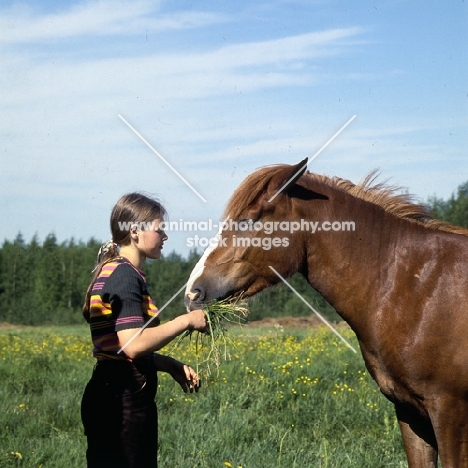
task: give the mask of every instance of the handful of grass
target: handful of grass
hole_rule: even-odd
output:
[[[212,301],[203,308],[207,318],[208,328],[206,332],[199,332],[187,331],[180,336],[173,345],[178,346],[183,339],[187,337],[195,341],[196,356],[197,362],[196,369],[198,374],[207,377],[211,375],[212,366],[218,370],[222,360],[229,360],[228,344],[229,340],[226,325],[230,324],[239,325],[245,324],[248,316],[248,309],[237,299],[228,298],[223,300],[216,300]]]

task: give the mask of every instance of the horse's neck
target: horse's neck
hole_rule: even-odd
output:
[[[308,247],[309,262],[307,275],[309,283],[323,295],[345,320],[352,324],[357,315],[367,314],[393,286],[394,277],[396,270],[394,266],[396,249],[404,249],[411,243],[415,228],[413,224],[384,212],[381,208],[358,199],[354,199],[349,195],[342,195],[339,200],[325,202],[318,225],[324,222],[348,221],[354,224],[354,230],[345,230],[339,231],[331,230],[324,232],[323,229],[317,234],[310,236]],[[349,223],[346,228],[351,229]]]

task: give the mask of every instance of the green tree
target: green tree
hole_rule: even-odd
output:
[[[455,194],[454,194],[447,200],[445,200],[435,197],[430,198],[428,203],[431,215],[438,219],[457,225],[457,226],[468,227],[468,181],[459,186]]]
[[[5,241],[2,247],[2,267],[0,273],[1,274],[2,294],[1,298],[3,306],[1,316],[2,320],[14,323],[21,323],[24,319],[24,295],[28,288],[28,273],[26,257],[26,246],[22,235],[19,233],[13,242]]]
[[[57,240],[55,234],[49,234],[43,242],[42,251],[38,264],[37,272],[35,280],[38,303],[38,307],[37,314],[42,321],[52,321],[55,313],[66,305],[66,294],[63,292],[66,291],[65,278],[65,265],[63,259],[63,253],[64,247],[57,244]]]

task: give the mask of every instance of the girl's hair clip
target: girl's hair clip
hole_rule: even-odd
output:
[[[94,269],[93,268],[92,273],[94,273],[99,266],[101,262],[102,257],[108,253],[111,249],[118,249],[118,245],[112,241],[114,240],[112,239],[102,244],[98,252],[96,261],[96,265]]]

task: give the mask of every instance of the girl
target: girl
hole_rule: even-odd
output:
[[[160,326],[157,310],[150,296],[141,268],[146,258],[158,259],[167,236],[159,227],[166,213],[160,203],[141,194],[132,193],[122,197],[113,208],[110,220],[112,239],[101,247],[98,256],[98,264],[86,295],[83,313],[90,325],[93,344],[93,355],[98,360],[82,399],[82,419],[88,446],[86,454],[88,468],[157,468],[157,412],[154,400],[157,386],[157,371],[168,372],[182,387],[185,392],[198,391],[200,383],[197,375],[191,367],[172,358],[155,353],[184,331],[189,330],[204,331],[207,325],[203,310],[194,310]]]

